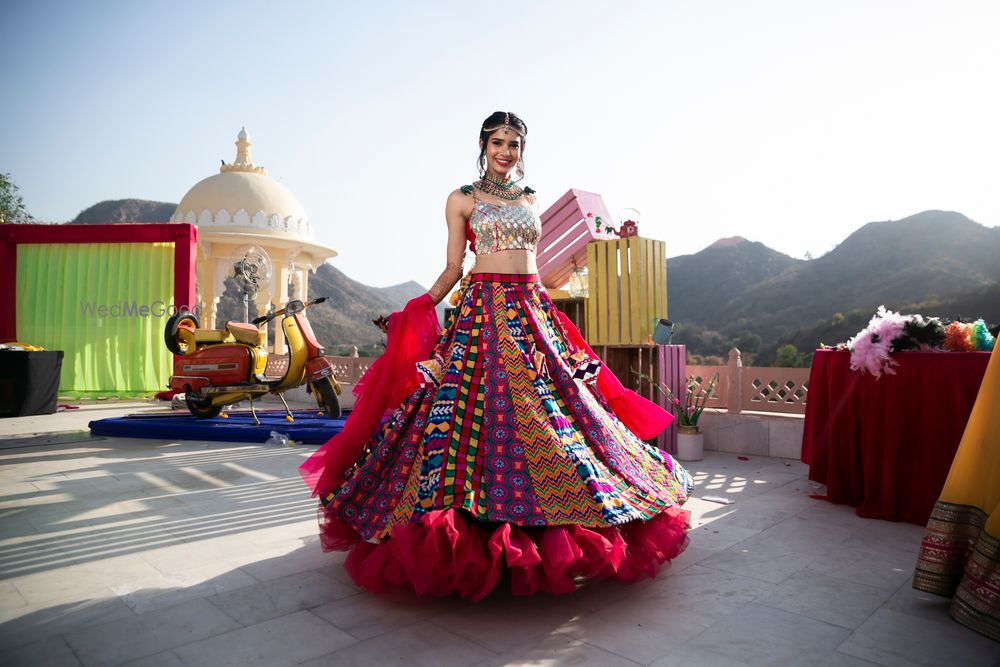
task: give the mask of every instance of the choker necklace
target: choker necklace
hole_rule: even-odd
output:
[[[475,187],[484,193],[489,195],[508,200],[517,200],[521,198],[524,193],[524,189],[516,185],[517,181],[510,181],[502,183],[494,179],[488,171],[482,178],[474,183]]]

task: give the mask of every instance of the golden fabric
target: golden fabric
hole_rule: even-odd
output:
[[[942,492],[929,520],[922,543],[912,585],[917,589],[954,598],[950,611],[955,619],[974,630],[1000,642],[1000,362],[999,345],[995,345],[974,407]]]

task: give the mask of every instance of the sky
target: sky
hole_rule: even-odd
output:
[[[234,159],[236,133],[245,125],[253,143],[253,159],[296,195],[310,216],[318,241],[340,252],[331,262],[353,279],[380,287],[413,280],[429,286],[445,266],[445,200],[449,191],[475,180],[479,125],[494,110],[514,111],[527,122],[525,183],[537,191],[542,211],[572,187],[600,193],[614,218],[626,207],[640,211],[640,235],[667,241],[667,257],[695,253],[720,238],[740,235],[795,257],[820,256],[867,222],[902,218],[929,209],[956,210],[989,227],[1000,226],[1000,84],[1000,1],[788,0],[451,2],[256,2],[72,2],[5,0],[0,27],[4,90],[0,113],[0,172],[10,173],[31,213],[43,221],[63,222],[100,200],[126,198],[178,202],[192,185]]]

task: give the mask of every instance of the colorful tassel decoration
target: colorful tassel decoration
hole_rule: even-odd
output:
[[[964,352],[975,351],[975,345],[970,336],[972,332],[972,326],[968,324],[960,322],[953,322],[945,327],[945,349],[954,352]]]
[[[989,352],[993,350],[995,339],[988,329],[984,320],[980,318],[972,324],[972,331],[970,337],[976,350]]]

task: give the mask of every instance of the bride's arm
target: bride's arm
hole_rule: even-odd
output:
[[[463,264],[467,240],[466,233],[466,211],[468,207],[469,197],[457,189],[449,195],[446,206],[446,219],[448,227],[448,238],[446,267],[429,290],[428,294],[435,305],[444,299],[462,276]]]

